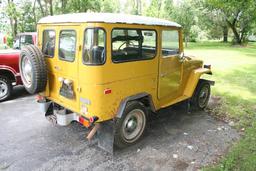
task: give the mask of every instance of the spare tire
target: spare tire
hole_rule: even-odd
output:
[[[31,94],[35,94],[44,91],[46,87],[47,81],[47,69],[45,60],[44,56],[38,47],[37,47],[33,45],[30,45],[26,46],[21,50],[19,62],[20,73],[22,81],[26,90]]]

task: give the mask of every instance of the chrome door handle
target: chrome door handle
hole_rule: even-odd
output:
[[[160,77],[164,77],[168,74],[166,73],[162,73],[161,72]]]

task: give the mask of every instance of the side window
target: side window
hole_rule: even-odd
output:
[[[63,30],[60,32],[59,39],[59,58],[66,61],[70,61],[71,62],[75,60],[76,48],[76,32],[73,30]]]
[[[179,53],[179,32],[176,30],[166,30],[162,31],[162,55],[164,56],[175,55]]]
[[[151,30],[133,29],[113,29],[112,34],[112,61],[115,62],[126,62],[131,61],[142,60],[151,59],[155,57],[156,53],[156,31]]]
[[[105,43],[106,36],[104,30],[100,28],[89,28],[85,30],[84,36],[83,55],[83,60],[84,64],[91,65],[100,65],[105,63],[106,54]]]
[[[43,32],[43,36],[42,51],[45,56],[50,57],[54,57],[55,43],[55,31],[51,30],[44,30]]]

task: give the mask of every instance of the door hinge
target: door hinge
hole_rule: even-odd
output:
[[[79,85],[77,88],[77,92],[81,92],[82,90],[82,89]]]

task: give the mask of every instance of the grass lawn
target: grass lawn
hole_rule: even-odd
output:
[[[223,157],[218,165],[207,168],[204,170],[221,170],[225,171],[229,170],[256,171],[256,43],[249,43],[247,47],[232,46],[228,44],[213,42],[209,43],[205,43],[190,43],[188,48],[185,49],[185,53],[194,55],[202,59],[207,63],[212,64],[213,76],[209,77],[216,81],[216,85],[212,88],[212,95],[221,97],[221,106],[217,108],[214,112],[215,115],[220,118],[228,118],[236,123],[235,127],[240,130],[244,128],[245,130],[244,135],[239,142],[232,147],[227,155]]]

